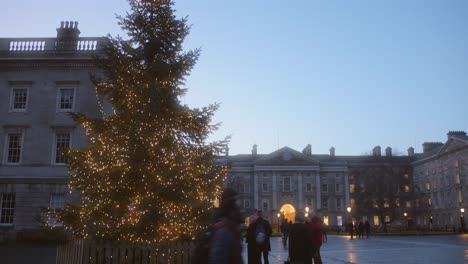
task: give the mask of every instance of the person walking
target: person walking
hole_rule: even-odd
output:
[[[312,244],[312,234],[311,230],[304,222],[304,214],[297,211],[295,218],[295,223],[290,226],[289,239],[288,251],[289,255],[289,259],[291,263],[311,264],[312,258],[312,250],[311,252]]]
[[[309,227],[311,231],[312,237],[312,255],[313,263],[316,264],[322,264],[322,261],[320,253],[320,249],[325,237],[326,237],[326,232],[324,232],[324,227],[322,222],[320,218],[316,216],[313,216],[309,224]]]
[[[350,224],[349,222],[348,227],[350,235],[350,239],[353,239],[354,230],[354,226],[352,221],[350,221]]]
[[[370,224],[368,220],[366,220],[364,225],[365,227],[366,235],[367,239],[369,238],[370,228]]]
[[[363,232],[364,226],[362,222],[363,221],[360,221],[357,228],[357,234],[359,239],[363,238]]]
[[[208,255],[208,263],[211,264],[225,263],[232,264],[242,264],[242,254],[241,233],[239,227],[242,222],[242,219],[240,209],[236,204],[237,194],[233,189],[228,188],[223,191],[220,201],[220,205],[217,211],[217,215],[216,217],[217,221],[214,225],[214,232]]]
[[[249,264],[261,264],[262,262],[261,260],[263,255],[263,263],[267,264],[269,263],[268,256],[270,250],[271,252],[270,238],[272,231],[271,225],[268,221],[263,218],[263,214],[260,209],[257,214],[258,218],[250,225],[247,231],[247,240],[248,246],[253,254],[253,256],[250,260]]]
[[[289,229],[290,227],[288,222],[287,219],[284,219],[282,222],[281,227],[280,225],[282,236],[283,246],[285,250],[287,247],[287,242],[289,234]]]

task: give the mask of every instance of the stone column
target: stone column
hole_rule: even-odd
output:
[[[273,174],[272,179],[272,189],[273,205],[272,209],[277,210],[278,210],[277,197],[278,197],[277,186],[277,176],[275,171],[273,171],[272,174]]]
[[[350,202],[349,185],[348,172],[345,172],[344,175],[344,181],[345,197],[345,211],[347,207],[350,207]]]
[[[317,210],[321,209],[321,187],[320,176],[320,172],[317,172],[316,177],[316,206]]]
[[[254,172],[254,209],[259,209],[258,205],[259,200],[258,187],[258,173]]]
[[[299,208],[301,209],[305,207],[303,201],[304,197],[303,197],[302,180],[302,172],[297,172],[298,180],[298,187],[299,203]]]

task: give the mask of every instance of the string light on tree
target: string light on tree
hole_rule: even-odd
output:
[[[130,10],[126,16],[119,17],[119,23],[130,39],[110,38],[104,49],[106,55],[95,62],[102,71],[102,76],[93,76],[98,98],[106,98],[113,107],[114,113],[97,119],[80,114],[74,115],[75,120],[83,127],[91,143],[88,148],[71,151],[69,155],[70,189],[79,194],[82,202],[77,205],[68,205],[60,216],[63,223],[74,231],[77,236],[84,237],[150,242],[179,239],[183,236],[192,237],[201,230],[215,199],[219,195],[227,170],[226,166],[218,162],[217,156],[227,144],[228,139],[207,143],[207,138],[218,126],[210,123],[218,107],[217,103],[198,109],[192,109],[178,101],[185,94],[184,81],[197,61],[200,53],[199,49],[183,51],[182,44],[189,31],[186,18],[176,19],[172,0],[137,0],[130,2]],[[104,113],[102,104],[99,109]]]

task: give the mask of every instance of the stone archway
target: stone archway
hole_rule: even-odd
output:
[[[288,220],[288,222],[290,221],[294,223],[295,218],[295,214],[296,212],[294,206],[293,206],[290,204],[284,204],[280,209],[282,216],[283,218]]]

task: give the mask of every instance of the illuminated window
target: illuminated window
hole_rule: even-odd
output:
[[[355,185],[354,184],[350,184],[349,187],[349,189],[350,193],[354,193],[355,191]]]
[[[388,199],[385,199],[384,202],[384,208],[389,208],[389,203]]]
[[[404,174],[404,179],[408,179],[409,177],[409,175],[408,174]]]
[[[405,187],[404,188],[406,193],[410,192],[410,186],[409,185],[405,185]]]
[[[395,203],[396,206],[399,207],[400,207],[400,199],[398,198],[396,198]]]
[[[379,226],[380,225],[379,216],[375,216],[373,217],[374,223],[375,226]]]
[[[431,187],[430,182],[427,182],[426,185],[426,190],[429,191],[430,191]]]
[[[384,219],[385,222],[388,223],[390,222],[390,216],[386,215]]]
[[[411,202],[410,201],[406,201],[406,208],[410,208],[411,206]]]
[[[350,205],[353,209],[355,206],[355,199],[351,198],[350,201]]]
[[[328,220],[328,216],[324,215],[323,220],[324,224],[328,226],[329,222]]]
[[[337,224],[338,226],[342,226],[343,224],[342,220],[342,216],[340,215],[338,215],[337,218]]]
[[[364,184],[360,184],[360,190],[361,192],[365,192],[366,188],[365,190],[365,185]]]

